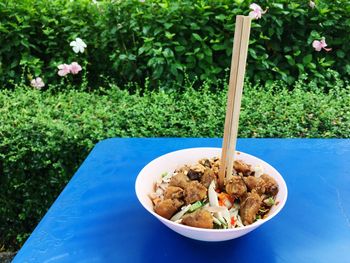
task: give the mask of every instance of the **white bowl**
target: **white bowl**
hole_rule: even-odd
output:
[[[287,187],[283,178],[277,170],[267,163],[256,157],[242,152],[237,152],[236,158],[254,166],[259,165],[263,167],[264,171],[275,179],[279,186],[279,191],[276,197],[276,201],[277,205],[273,206],[266,219],[259,220],[250,225],[238,228],[230,229],[204,229],[187,226],[173,222],[160,216],[154,212],[152,202],[149,195],[154,189],[154,184],[164,172],[173,173],[174,170],[186,164],[194,164],[202,158],[221,157],[221,148],[190,148],[168,153],[155,159],[146,165],[140,172],[137,177],[135,185],[136,194],[138,199],[144,208],[168,227],[181,235],[194,239],[204,241],[223,241],[237,238],[250,232],[268,221],[279,213],[284,206],[287,199]]]

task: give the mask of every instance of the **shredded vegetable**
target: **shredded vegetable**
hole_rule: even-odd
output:
[[[185,215],[188,212],[191,206],[191,204],[188,205],[184,207],[181,207],[183,208],[170,219],[172,221],[176,221],[182,218],[184,214]]]

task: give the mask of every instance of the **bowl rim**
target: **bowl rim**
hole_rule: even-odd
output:
[[[194,147],[190,148],[185,148],[169,152],[165,154],[159,156],[155,158],[146,164],[139,172],[135,181],[135,190],[137,198],[139,202],[144,208],[162,222],[169,224],[177,228],[181,228],[193,231],[202,232],[218,233],[237,232],[243,231],[251,229],[252,230],[270,220],[278,214],[284,207],[288,197],[288,190],[287,185],[282,175],[273,166],[261,159],[255,156],[239,150],[236,150],[236,153],[246,155],[253,158],[258,159],[261,164],[269,166],[280,178],[282,183],[282,188],[285,189],[285,194],[279,202],[275,211],[270,215],[266,218],[258,220],[251,224],[250,225],[236,228],[224,229],[213,229],[199,228],[176,223],[168,219],[162,217],[156,213],[154,211],[141,201],[141,195],[139,190],[140,188],[140,175],[150,166],[154,163],[159,161],[159,159],[162,159],[179,152],[189,151],[196,150],[222,150],[222,147]]]

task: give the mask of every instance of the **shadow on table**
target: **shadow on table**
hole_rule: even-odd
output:
[[[270,243],[272,241],[268,238],[268,234],[262,229],[258,229],[240,238],[228,241],[218,242],[205,242],[193,240],[182,236],[176,233],[162,225],[152,227],[149,232],[151,234],[144,241],[144,247],[141,248],[140,255],[144,262],[156,262],[153,260],[163,258],[165,262],[216,262],[276,262],[275,254]],[[149,244],[153,244],[154,249],[149,249],[153,246]],[[156,234],[162,231],[162,235]],[[165,235],[163,233],[167,231]]]

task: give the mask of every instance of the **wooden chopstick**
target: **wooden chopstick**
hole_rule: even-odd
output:
[[[234,37],[233,50],[231,62],[230,77],[228,90],[227,103],[224,131],[223,143],[222,148],[221,163],[219,171],[219,178],[218,182],[220,188],[223,188],[226,171],[227,155],[229,144],[229,136],[231,127],[232,117],[232,111],[234,96],[236,85],[238,64],[239,58],[241,37],[242,33],[243,25],[243,16],[238,15],[236,18],[235,30]]]
[[[242,94],[243,88],[247,54],[249,41],[251,18],[246,16],[236,16],[236,22],[232,57],[231,64],[230,79],[229,84],[224,132],[223,144],[222,148],[221,163],[219,173],[219,187],[223,189],[226,180],[228,181],[232,175],[234,156],[238,131],[238,126]]]

